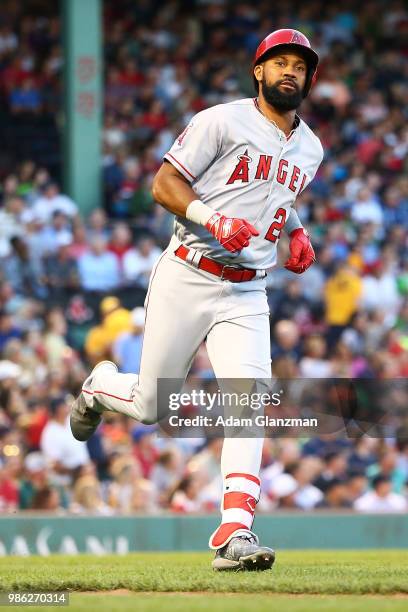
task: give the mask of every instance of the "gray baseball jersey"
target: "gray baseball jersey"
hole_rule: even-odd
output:
[[[303,120],[297,118],[298,125],[289,138],[261,113],[256,99],[248,98],[212,107],[197,114],[178,138],[164,158],[171,163],[190,183],[197,195],[205,204],[228,217],[244,218],[254,225],[261,235],[253,237],[248,247],[236,254],[228,253],[205,228],[182,217],[176,217],[175,234],[180,242],[222,262],[239,264],[249,268],[265,269],[275,265],[279,236],[297,196],[312,180],[323,158],[323,151],[320,141]]]
[[[243,381],[264,380],[271,377],[269,310],[265,287],[267,279],[259,277],[247,282],[233,283],[184,262],[175,255],[175,247],[181,242],[225,263],[234,262],[251,268],[265,269],[273,265],[276,259],[276,247],[281,232],[296,197],[313,178],[322,159],[322,149],[319,141],[301,119],[289,139],[272,123],[263,116],[252,98],[213,107],[198,114],[176,141],[165,157],[189,180],[198,197],[212,208],[227,216],[245,218],[261,232],[238,254],[227,253],[205,228],[182,218],[177,218],[174,236],[153,270],[146,299],[146,318],[140,374],[118,374],[115,365],[106,361],[99,365],[84,382],[82,397],[88,407],[95,410],[109,410],[149,423],[157,421],[158,383],[160,379],[172,379],[172,387],[178,394],[201,343],[206,342],[209,357],[217,379],[240,379],[239,388]],[[221,467],[223,476],[241,474],[258,476],[261,461],[263,441],[261,437],[231,438],[226,437],[223,444]],[[253,514],[235,509],[233,513],[228,513],[228,521],[238,520],[250,530]],[[258,498],[259,488],[251,485],[234,483],[234,490],[248,492],[254,498]],[[228,510],[223,505],[223,521]]]

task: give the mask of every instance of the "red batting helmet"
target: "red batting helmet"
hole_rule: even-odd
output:
[[[269,34],[259,45],[255,55],[253,67],[268,58],[267,55],[271,50],[276,51],[282,47],[292,47],[302,53],[307,63],[308,68],[306,80],[303,93],[303,97],[307,96],[311,87],[315,80],[316,74],[316,70],[319,59],[317,53],[311,48],[311,44],[306,36],[300,32],[294,29],[280,29]],[[259,84],[254,76],[255,89],[259,90]]]

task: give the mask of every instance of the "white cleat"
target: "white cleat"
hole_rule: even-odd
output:
[[[81,391],[77,398],[73,402],[71,406],[70,424],[73,437],[80,441],[87,441],[95,431],[101,422],[102,413],[88,407],[85,400],[85,396],[83,391]],[[117,367],[113,362],[105,360],[97,364],[93,369],[89,377],[90,378],[99,367],[108,365],[116,371],[119,369]]]

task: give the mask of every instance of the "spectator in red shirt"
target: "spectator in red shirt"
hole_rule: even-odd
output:
[[[137,87],[141,86],[144,82],[145,78],[142,72],[138,70],[137,62],[132,58],[128,58],[124,63],[123,68],[120,73],[120,80],[123,84],[132,86]]]
[[[132,236],[131,232],[129,228],[124,222],[119,222],[115,224],[113,229],[111,239],[108,246],[108,250],[116,256],[120,265],[124,256],[132,247]]]
[[[15,478],[15,466],[12,459],[8,459],[4,465],[0,467],[0,511],[5,512],[10,512],[17,509],[19,502],[19,489],[18,484]]]
[[[168,119],[163,107],[163,103],[159,100],[155,100],[152,104],[149,110],[143,114],[142,118],[142,122],[144,126],[150,127],[153,132],[158,132],[166,127],[168,123]]]
[[[143,477],[145,478],[149,478],[153,468],[157,461],[159,454],[153,443],[153,435],[154,428],[149,426],[137,428],[133,431],[132,437],[133,436],[134,443],[133,453],[140,465]]]
[[[48,420],[48,414],[47,407],[40,401],[34,401],[28,417],[27,416],[28,421],[26,431],[26,439],[27,445],[30,450],[35,450],[39,449],[42,432]]]

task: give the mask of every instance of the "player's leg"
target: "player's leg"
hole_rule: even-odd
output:
[[[241,566],[248,568],[248,564],[256,569],[269,569],[274,561],[274,551],[265,547],[259,547],[256,537],[251,531],[256,504],[260,495],[260,486],[259,475],[263,444],[262,430],[254,430],[249,433],[255,437],[225,437],[222,450],[221,467],[223,482],[222,519],[220,525],[210,538],[210,547],[218,551],[213,564],[214,569],[230,569]],[[254,379],[263,380],[271,378],[271,369],[269,331],[269,313],[240,317],[215,324],[207,339],[208,353],[218,380],[225,379],[240,379],[236,388],[252,390]]]
[[[105,410],[122,413],[143,422],[155,422],[157,418],[157,380],[161,378],[184,379],[190,367],[193,358],[212,323],[213,314],[207,306],[206,299],[215,299],[220,290],[215,284],[198,272],[177,261],[170,255],[164,254],[158,263],[152,275],[146,300],[146,316],[140,374],[120,374],[113,362],[104,362],[96,367],[84,383],[81,393],[72,411],[71,426],[75,437],[88,438],[100,420],[100,414]],[[93,418],[91,429],[84,423],[86,414]]]

